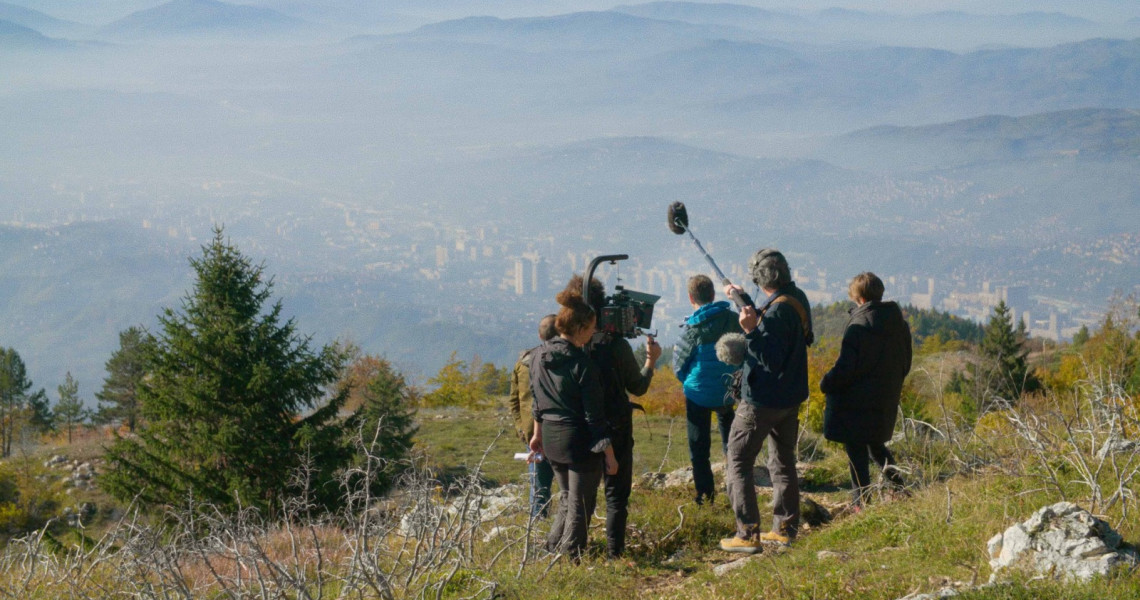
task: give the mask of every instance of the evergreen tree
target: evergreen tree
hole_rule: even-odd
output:
[[[1036,381],[1029,371],[1027,359],[1028,353],[1026,346],[1027,334],[1023,320],[1015,329],[1009,309],[1003,300],[996,307],[984,329],[980,349],[981,361],[974,368],[975,381],[985,385],[979,415],[987,410],[994,399],[1000,399],[1007,402],[1016,402],[1024,392],[1036,389]]]
[[[337,415],[345,396],[337,393],[322,404],[326,386],[334,384],[343,367],[344,353],[329,345],[314,353],[307,338],[298,335],[293,320],[283,321],[280,301],[268,306],[272,283],[265,279],[263,266],[256,266],[223,239],[222,229],[215,229],[213,240],[203,248],[202,257],[190,261],[196,275],[195,285],[183,300],[180,310],[165,309],[159,317],[160,329],[147,353],[148,374],[137,391],[144,423],[135,437],[117,439],[107,452],[109,469],[102,479],[104,487],[121,501],[136,499],[145,505],[184,504],[190,496],[226,512],[242,506],[274,512],[286,498],[308,491],[336,487],[327,479],[350,457],[339,442],[344,436]],[[309,479],[292,477],[303,471]]]
[[[142,328],[133,326],[119,333],[120,346],[105,363],[107,374],[101,391],[95,394],[99,404],[95,422],[103,423],[125,424],[130,432],[134,432],[138,424],[140,409],[138,398],[138,391],[146,372],[145,359],[147,345],[153,343],[153,339]]]
[[[45,431],[51,427],[51,413],[47,406],[46,395],[42,389],[32,393],[33,382],[27,376],[26,366],[16,350],[9,348],[0,348],[0,457],[7,457],[11,455],[13,442],[23,431],[27,427]]]
[[[72,377],[71,373],[67,371],[64,383],[58,386],[59,399],[54,409],[54,414],[56,425],[64,427],[67,433],[68,444],[72,444],[73,431],[76,426],[82,424],[90,417],[90,413],[84,406],[78,394],[78,382]]]
[[[1080,347],[1090,340],[1090,333],[1087,324],[1082,324],[1081,328],[1078,331],[1073,337],[1072,341],[1073,347]]]
[[[370,373],[369,377],[359,384],[360,407],[350,422],[353,426],[350,435],[359,435],[367,454],[359,457],[358,461],[379,459],[379,464],[373,463],[372,495],[377,495],[389,489],[397,476],[404,468],[403,462],[412,448],[412,439],[418,428],[414,424],[416,409],[419,400],[417,391],[406,380],[387,360],[371,356],[364,356],[355,363],[352,371]]]

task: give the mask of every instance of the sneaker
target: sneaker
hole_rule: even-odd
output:
[[[749,554],[754,554],[762,552],[762,548],[759,542],[760,541],[740,538],[736,536],[720,540],[720,549],[729,552]]]
[[[785,546],[790,546],[792,539],[790,536],[784,534],[777,531],[769,531],[759,535],[760,542],[774,545]]]

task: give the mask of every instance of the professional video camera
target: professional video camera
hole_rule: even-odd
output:
[[[626,289],[618,284],[613,295],[607,296],[600,312],[597,316],[597,330],[629,338],[640,337],[651,325],[653,306],[660,296]],[[598,256],[590,262],[583,281],[582,297],[589,299],[589,285],[598,264],[608,261],[613,264],[620,260],[629,259],[627,254]]]

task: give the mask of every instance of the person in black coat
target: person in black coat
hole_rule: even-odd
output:
[[[911,367],[912,345],[910,329],[896,302],[883,302],[884,285],[880,278],[868,271],[854,277],[849,286],[849,295],[857,306],[851,309],[839,356],[834,366],[821,378],[820,389],[825,394],[824,433],[828,440],[843,443],[848,454],[855,508],[861,506],[870,485],[869,463],[872,458],[883,470],[885,478],[891,485],[902,487],[902,481],[894,464],[894,457],[885,445],[892,437],[904,380]]]

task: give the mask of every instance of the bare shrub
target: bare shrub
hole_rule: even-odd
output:
[[[0,555],[0,598],[231,598],[235,599],[436,598],[459,591],[469,597],[493,598],[499,585],[490,574],[501,560],[518,560],[520,577],[525,569],[549,569],[559,557],[544,565],[534,562],[533,544],[538,535],[524,498],[492,498],[480,479],[483,460],[467,474],[446,484],[432,475],[421,459],[410,459],[395,491],[381,498],[372,497],[372,479],[388,466],[383,459],[370,456],[340,477],[347,507],[334,514],[320,511],[304,496],[285,501],[278,520],[268,522],[259,511],[244,507],[232,515],[188,500],[184,506],[167,508],[161,515],[148,516],[133,508],[100,539],[84,545],[63,545],[45,529],[10,543]],[[488,536],[494,536],[495,544],[483,543]],[[482,459],[496,446],[492,442]]]
[[[1099,514],[1120,504],[1122,518],[1127,521],[1130,508],[1137,502],[1133,485],[1140,476],[1140,442],[1127,439],[1127,432],[1137,431],[1138,419],[1133,401],[1110,373],[1089,371],[1087,378],[1079,383],[1071,393],[1047,395],[1040,402],[1023,402],[1019,406],[1007,408],[1003,413],[1015,430],[1018,446],[1031,461],[1033,467],[1028,474],[1038,477],[1063,500],[1069,500],[1073,489],[1082,489],[1087,496],[1090,513]]]

